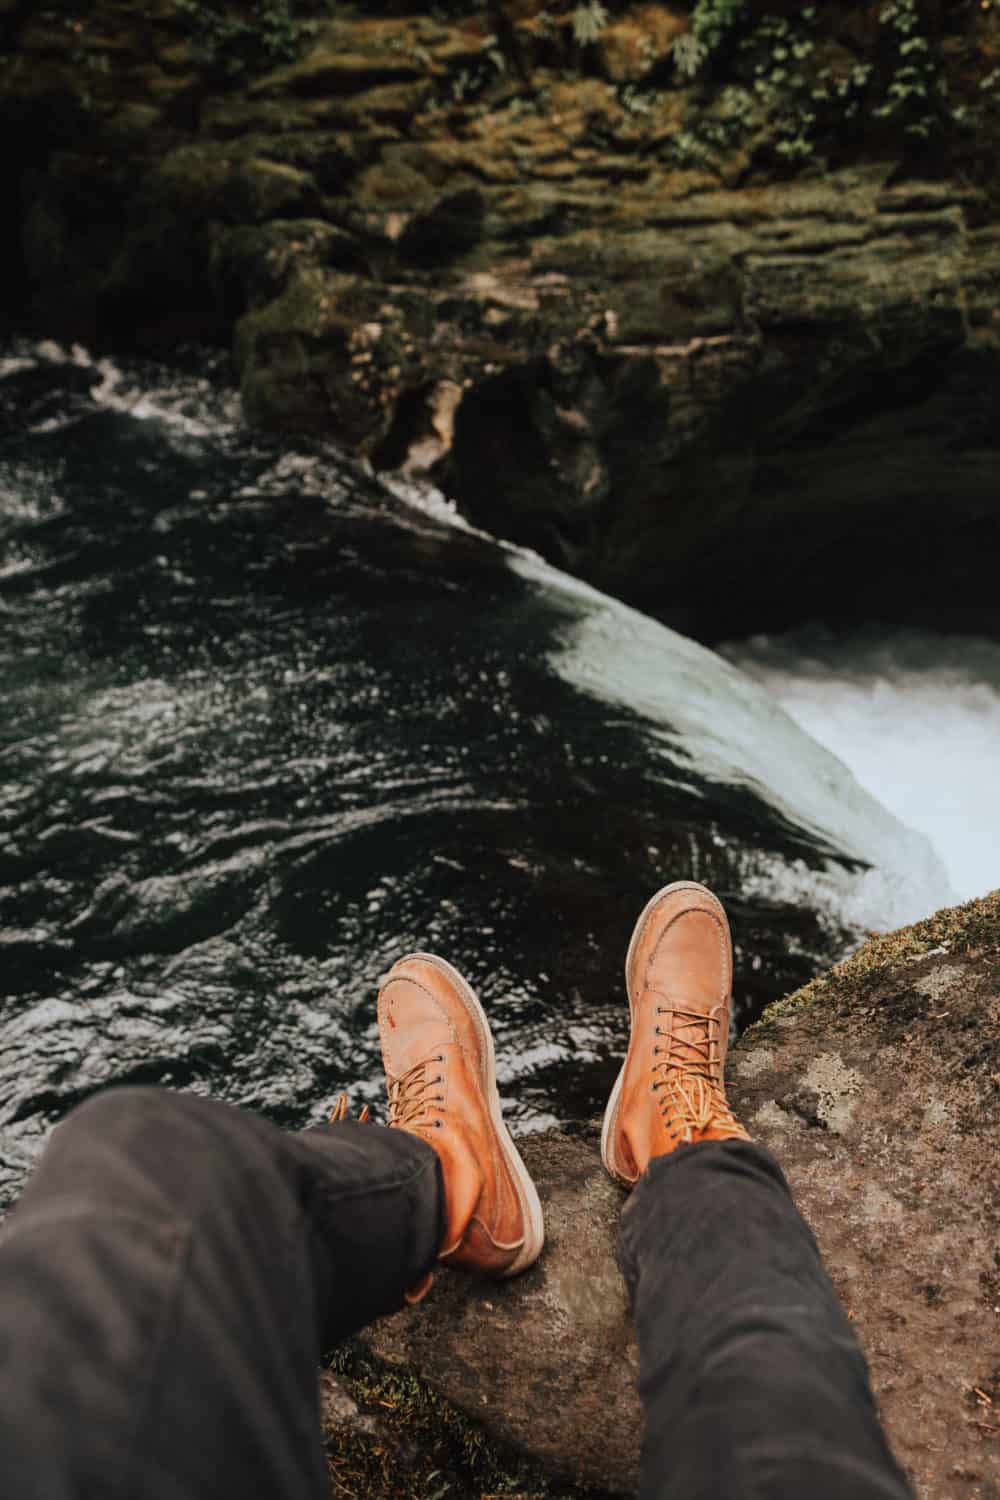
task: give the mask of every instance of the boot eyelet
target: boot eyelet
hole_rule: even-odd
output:
[[[434,1121],[434,1128],[439,1129],[443,1128],[443,1122],[439,1119]]]

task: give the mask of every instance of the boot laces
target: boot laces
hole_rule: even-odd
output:
[[[432,1092],[443,1081],[444,1073],[430,1071],[433,1066],[444,1062],[444,1054],[439,1054],[417,1063],[398,1078],[389,1077],[387,1081],[389,1100],[389,1126],[410,1129],[429,1126],[440,1128],[443,1123],[440,1118],[431,1116],[430,1111],[433,1104],[444,1104],[444,1094]]]
[[[389,1100],[389,1127],[409,1129],[425,1127],[441,1128],[443,1121],[438,1117],[432,1117],[429,1112],[432,1104],[444,1104],[444,1094],[431,1092],[443,1082],[444,1074],[428,1072],[432,1065],[443,1064],[445,1055],[438,1054],[416,1064],[398,1078],[387,1077]],[[433,1273],[427,1272],[418,1283],[404,1292],[405,1302],[415,1306],[426,1296],[433,1282]]]
[[[668,1046],[654,1045],[653,1090],[660,1094],[660,1108],[668,1134],[675,1140],[690,1142],[705,1130],[725,1131],[740,1139],[749,1139],[748,1133],[735,1119],[726,1099],[721,1078],[721,1030],[719,1016],[675,1006],[658,1007],[657,1014],[670,1014],[674,1020],[669,1032],[657,1025],[655,1035],[667,1038]]]
[[[347,1093],[340,1093],[329,1117],[328,1123],[335,1124],[350,1120],[349,1103]],[[358,1123],[365,1123],[370,1122],[370,1110],[368,1104],[363,1104],[358,1116]]]

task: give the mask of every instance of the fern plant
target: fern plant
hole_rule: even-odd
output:
[[[691,30],[694,37],[704,50],[707,56],[711,56],[718,48],[737,23],[744,19],[748,9],[746,0],[698,0],[691,17]]]
[[[599,38],[608,22],[608,12],[600,0],[584,0],[584,3],[578,4],[572,13],[572,26],[574,39],[579,45],[584,46],[591,44]]]
[[[316,31],[316,22],[298,20],[294,13],[294,0],[253,0],[237,5],[227,0],[176,0],[177,13],[186,21],[191,37],[212,73],[223,80],[231,80],[292,61],[297,57],[304,40]]]
[[[690,29],[680,35],[673,44],[671,51],[675,66],[680,75],[686,79],[692,78],[697,74],[708,55],[707,50]]]
[[[923,30],[923,21],[917,0],[886,0],[879,12],[880,25],[886,29],[895,54],[895,67],[887,87],[884,101],[875,111],[876,117],[900,123],[906,136],[920,140],[928,140],[950,113],[947,106],[947,86],[937,54]]]

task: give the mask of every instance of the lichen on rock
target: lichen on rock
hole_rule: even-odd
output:
[[[759,1141],[775,1150],[866,1352],[883,1421],[921,1500],[973,1500],[999,1481],[992,1414],[1000,1403],[997,1328],[1000,1321],[1000,1221],[991,1172],[1000,1120],[1000,892],[870,941],[855,956],[769,1010],[738,1042],[730,1059],[730,1098]],[[635,1390],[636,1350],[614,1247],[622,1196],[602,1170],[595,1128],[528,1136],[521,1144],[546,1209],[548,1245],[540,1264],[514,1282],[486,1286],[444,1272],[426,1302],[370,1329],[366,1345],[388,1368],[414,1371],[504,1446],[530,1456],[546,1473],[618,1493],[635,1492],[642,1419]],[[812,1095],[814,1119],[800,1101]]]

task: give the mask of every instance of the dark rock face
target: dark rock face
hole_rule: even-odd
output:
[[[501,534],[513,535],[689,634],[716,639],[746,628],[778,629],[819,610],[832,622],[897,618],[958,628],[997,628],[985,563],[1000,543],[996,474],[999,421],[995,308],[1000,287],[1000,238],[994,228],[970,230],[962,193],[941,185],[885,186],[885,168],[844,172],[824,182],[750,191],[695,193],[680,202],[650,205],[641,225],[602,235],[592,287],[603,285],[612,336],[570,336],[544,353],[489,378],[466,394],[455,414],[453,444],[436,472],[473,518]],[[947,557],[945,589],[931,587]]]
[[[1000,1303],[997,1254],[1000,1219],[991,1164],[1000,1120],[1000,896],[996,895],[871,942],[848,962],[769,1012],[738,1043],[731,1057],[730,1097],[755,1137],[776,1152],[861,1340],[890,1441],[923,1500],[968,1500],[993,1493],[1000,1477],[994,1439],[1000,1381],[995,1330]],[[616,1225],[623,1196],[601,1169],[597,1135],[585,1133],[528,1136],[521,1145],[545,1206],[548,1240],[543,1260],[520,1280],[494,1286],[443,1272],[425,1303],[375,1327],[369,1345],[381,1358],[413,1367],[494,1434],[528,1452],[557,1474],[627,1494],[635,1491],[641,1418],[635,1390],[636,1356],[622,1279],[615,1264]]]
[[[5,25],[17,60],[0,81],[0,116],[9,137],[7,200],[18,204],[21,231],[4,278],[11,307],[48,332],[173,346],[186,336],[233,339],[247,413],[264,426],[325,434],[379,466],[430,472],[471,517],[698,637],[716,639],[821,615],[831,621],[887,618],[990,631],[1000,628],[991,564],[996,552],[1000,239],[995,200],[963,179],[918,181],[895,160],[855,164],[806,181],[768,183],[737,155],[719,177],[672,167],[667,146],[680,129],[688,98],[677,86],[651,93],[641,116],[623,104],[622,87],[664,69],[686,16],[667,7],[637,7],[606,28],[588,76],[567,77],[532,3],[501,21],[507,63],[497,64],[494,10],[444,23],[425,16],[343,11],[320,24],[301,60],[227,89],[201,56],[172,0],[140,8],[98,0],[78,32],[56,15],[15,6]]]

